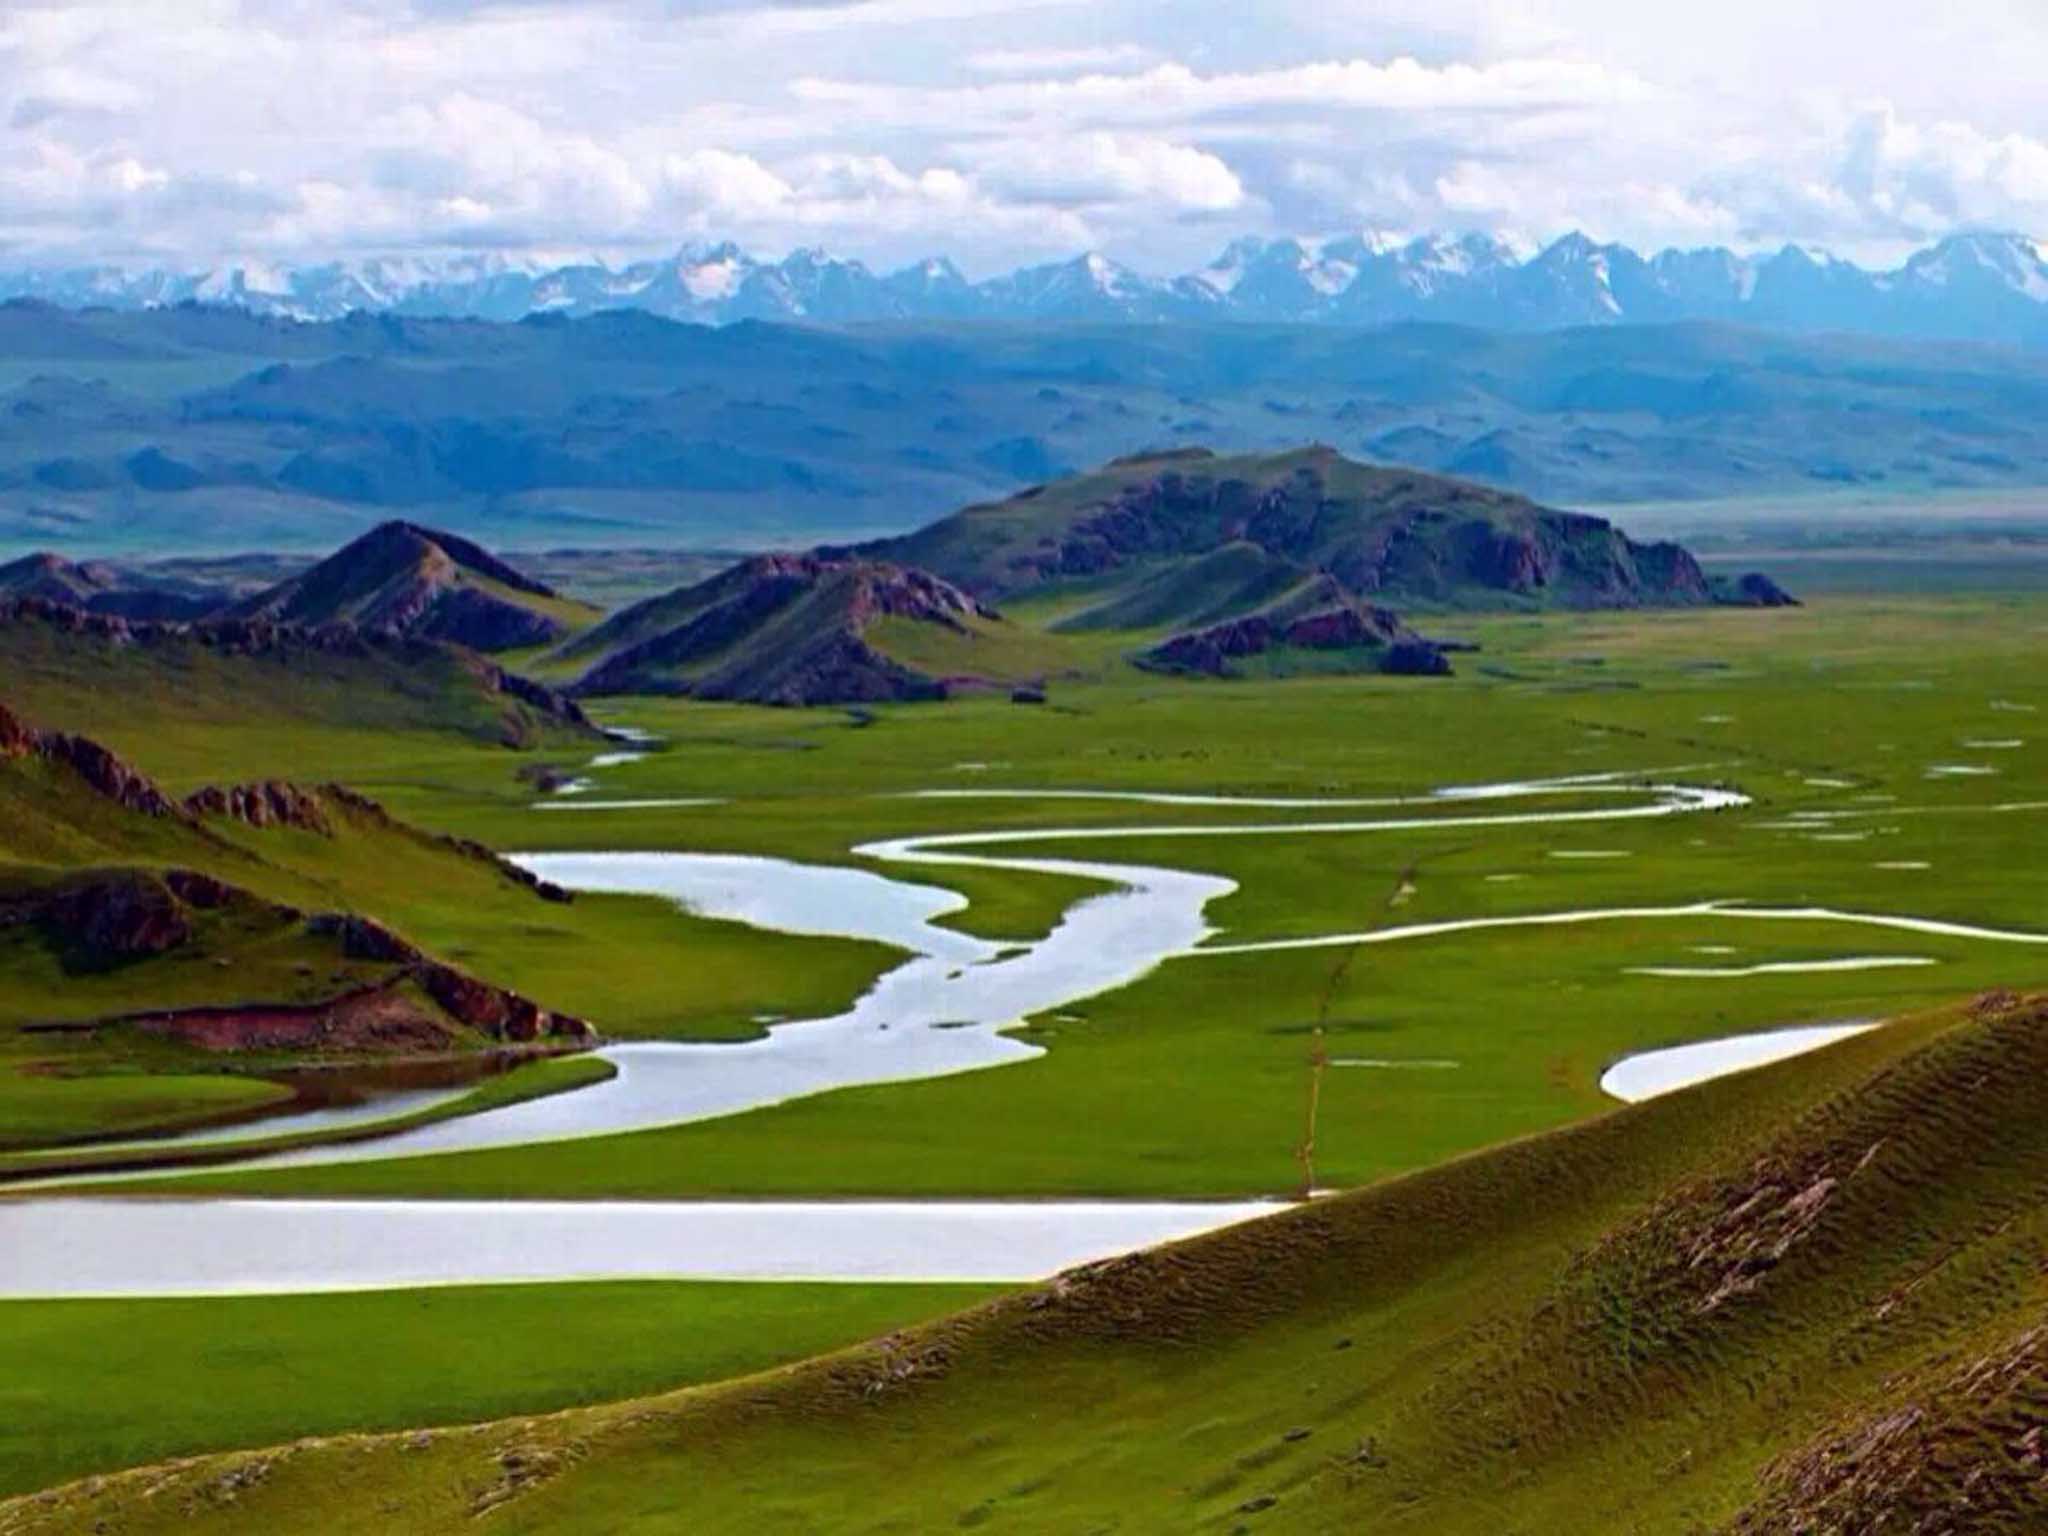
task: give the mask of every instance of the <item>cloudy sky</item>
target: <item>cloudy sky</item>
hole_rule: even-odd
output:
[[[1150,271],[1196,266],[1234,234],[1481,229],[1541,240],[1574,228],[1643,246],[1812,242],[1875,261],[1958,227],[2048,232],[2048,3],[2036,0],[1722,0],[1698,4],[1613,0],[355,0],[0,0],[0,262],[180,263],[466,249],[625,257],[726,236],[766,255],[813,243],[884,265],[949,252],[973,275],[1095,247]]]

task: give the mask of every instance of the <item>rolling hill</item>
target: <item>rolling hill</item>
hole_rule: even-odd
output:
[[[403,521],[385,522],[305,572],[231,606],[223,616],[315,627],[344,624],[369,632],[452,642],[484,653],[549,645],[597,619],[596,611],[562,599],[547,586],[528,577],[470,541]]]
[[[865,546],[862,553],[926,568],[993,602],[1069,583],[1092,596],[1062,621],[1067,628],[1200,625],[1278,608],[1293,616],[1348,598],[1447,608],[1522,605],[1592,608],[1702,605],[1717,594],[1693,556],[1673,543],[1638,544],[1603,518],[1545,508],[1512,493],[1408,470],[1358,463],[1323,445],[1278,455],[1225,457],[1193,448],[1118,459],[1102,470],[1030,489],[1001,502],[971,507],[913,534]]]
[[[2022,1536],[2048,1523],[2048,1349],[2041,1326],[2048,1183],[2048,1000],[2003,994],[1906,1020],[1837,1047],[1173,1246],[1089,1266],[976,1310],[801,1365],[711,1388],[482,1426],[334,1438],[137,1469],[0,1505],[0,1529],[21,1536],[89,1528],[113,1536],[244,1531],[423,1534],[487,1515],[494,1530],[555,1535],[666,1528],[683,1508],[698,1531],[1087,1530],[1309,1533],[1410,1529],[1452,1536],[1609,1530],[1713,1536],[1910,1531]]]
[[[1638,544],[1604,519],[1553,510],[1476,484],[1355,463],[1322,446],[1274,456],[1222,458],[1206,450],[1179,450],[1118,460],[1099,471],[1032,488],[1004,502],[970,507],[911,535],[858,547],[753,557],[705,581],[631,606],[563,647],[546,663],[554,673],[576,668],[575,694],[667,693],[780,705],[936,699],[962,683],[1036,684],[1062,658],[1042,612],[1012,625],[986,603],[1051,595],[1055,631],[1168,632],[1133,657],[1142,667],[1205,675],[1343,669],[1423,676],[1449,673],[1448,646],[1422,637],[1386,603],[1446,610],[1512,607],[1776,606],[1794,601],[1763,575],[1714,582],[1678,544]]]
[[[627,608],[566,648],[561,659],[586,665],[573,691],[584,696],[623,693],[685,694],[706,699],[794,705],[941,698],[947,682],[893,659],[874,643],[868,632],[886,619],[940,630],[965,642],[992,631],[1001,621],[959,590],[921,571],[876,562],[814,555],[755,557],[696,585]]]

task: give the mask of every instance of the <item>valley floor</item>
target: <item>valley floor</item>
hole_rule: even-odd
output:
[[[1015,1037],[1038,1055],[933,1081],[872,1084],[713,1120],[531,1147],[186,1175],[122,1189],[188,1195],[506,1199],[1280,1197],[1313,1183],[1351,1195],[1079,1282],[756,1388],[363,1451],[393,1530],[424,1530],[477,1506],[510,1530],[749,1529],[1046,1529],[1048,1518],[1121,1529],[1551,1530],[1592,1497],[1613,1529],[1718,1530],[1752,1501],[1763,1462],[1824,1432],[1828,1415],[1788,1362],[1827,1359],[1859,1391],[1931,1367],[1933,1337],[2039,1380],[2010,1325],[2041,1236],[2026,1216],[1950,1262],[1942,1230],[1975,1189],[2005,1213],[2044,1192],[2022,1085],[1946,1142],[1922,1143],[1879,1086],[1890,1063],[1949,1086],[2036,1048],[2039,1030],[1923,1011],[1969,996],[2048,984],[2048,684],[2038,673],[2048,602],[1980,594],[1931,599],[1829,597],[1800,610],[1459,618],[1459,677],[1190,683],[1127,672],[1102,640],[1075,643],[1043,709],[974,697],[938,707],[799,712],[637,701],[616,716],[659,740],[545,809],[506,753],[399,736],[166,734],[107,717],[81,722],[180,790],[221,774],[343,778],[416,823],[520,852],[670,851],[760,856],[874,871],[967,898],[933,924],[1000,944],[1038,938],[1101,882],[1015,868],[881,865],[854,850],[889,839],[1001,832],[1004,857],[1152,866],[1228,880],[1201,947],[1095,997],[1035,1014]],[[430,1351],[406,1350],[374,1402],[313,1390],[176,1441],[124,1420],[52,1435],[16,1455],[15,1488],[180,1452],[553,1409],[734,1374],[817,1352],[949,1307],[947,1293],[850,1288],[829,1308],[766,1286],[504,1292],[505,1330],[527,1338],[552,1309],[681,1341],[614,1370],[567,1367],[617,1345],[565,1333],[557,1371],[487,1351],[454,1391]],[[774,935],[621,895],[534,916],[385,880],[379,908],[415,940],[623,1040],[732,1040],[843,1009],[897,958],[873,943]],[[1853,1092],[1927,1201],[1891,1263],[1861,1226],[1827,1240],[1830,1267],[1704,1342],[1640,1236],[1691,1193],[1777,1157],[1808,1182],[1849,1179],[1828,1095]],[[0,1530],[155,1529],[172,1513],[221,1528],[373,1529],[308,1489],[362,1490],[336,1448],[166,1477],[155,1514],[127,1486],[0,1508]],[[1425,823],[1324,831],[1329,805],[1238,805],[1134,796],[1373,801],[1462,785],[1591,775],[1725,786],[1745,802],[1686,816],[1566,822],[1358,809],[1344,819]],[[424,1293],[235,1302],[185,1313],[147,1368],[236,1390],[235,1308],[340,1352],[370,1346]],[[1601,1075],[1628,1054],[1773,1028],[1914,1017],[1810,1057],[1616,1114]],[[62,1402],[74,1364],[60,1342],[173,1303],[64,1302],[67,1333],[9,1373],[33,1404]],[[1953,1314],[1833,1325],[1938,1261]],[[701,1358],[686,1341],[733,1327],[760,1346]],[[1513,1408],[1449,1427],[1503,1381]],[[1597,810],[1601,790],[1564,789],[1546,809]],[[1513,921],[1596,910],[1641,914],[1566,925]],[[247,1508],[204,1491],[197,1478],[236,1478]],[[695,1296],[721,1321],[668,1331]],[[1947,1124],[1933,1086],[1913,1113]]]

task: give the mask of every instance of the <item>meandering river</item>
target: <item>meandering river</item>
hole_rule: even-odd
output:
[[[775,1024],[761,1040],[734,1044],[625,1044],[601,1052],[619,1071],[608,1083],[360,1142],[253,1158],[236,1166],[275,1167],[409,1157],[622,1133],[729,1115],[825,1090],[998,1067],[1038,1054],[1005,1031],[1019,1022],[1131,983],[1165,962],[1317,946],[1383,944],[1499,928],[1674,917],[1853,923],[1925,934],[2048,944],[2048,936],[1884,914],[1748,907],[1726,901],[1469,918],[1299,939],[1216,945],[1204,914],[1235,882],[1185,870],[990,851],[1074,841],[1297,836],[1621,822],[1729,810],[1749,803],[1737,792],[1633,775],[1610,774],[1446,789],[1421,797],[1329,801],[1107,792],[988,789],[927,792],[952,798],[1090,799],[1223,808],[1405,812],[1316,820],[1002,830],[905,837],[853,850],[880,865],[974,867],[1078,877],[1105,887],[1070,908],[1050,933],[1030,943],[1002,945],[938,925],[966,904],[956,893],[866,870],[802,865],[774,859],[670,853],[533,854],[517,861],[538,876],[575,889],[666,897],[700,914],[788,932],[880,940],[908,954],[850,1009],[834,1018]],[[105,1294],[112,1290],[295,1289],[605,1275],[1031,1279],[1081,1260],[1246,1218],[1265,1207],[1092,1202],[618,1205],[196,1202],[144,1206],[109,1200],[0,1200],[0,1294]],[[1767,1045],[1720,1042],[1645,1055],[1611,1069],[1603,1084],[1619,1098],[1636,1098],[1829,1043],[1840,1031],[1775,1032]],[[1503,802],[1611,794],[1615,805],[1495,810]],[[644,803],[575,799],[586,813]]]

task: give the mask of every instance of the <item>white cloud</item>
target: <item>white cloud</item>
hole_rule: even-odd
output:
[[[798,78],[791,86],[799,100],[856,111],[869,120],[914,125],[1048,121],[1109,125],[1191,122],[1229,114],[1265,111],[1489,112],[1645,101],[1652,93],[1644,82],[1583,59],[1516,60],[1479,67],[1461,64],[1432,68],[1407,57],[1382,64],[1366,60],[1326,61],[1258,72],[1201,74],[1180,63],[1161,64],[1147,71],[947,88],[921,88],[822,78]]]
[[[969,69],[978,73],[1004,75],[1061,75],[1087,71],[1110,71],[1154,63],[1157,57],[1150,48],[1128,43],[1102,46],[1067,48],[1032,48],[988,50],[970,54],[965,62]]]
[[[1660,243],[1820,241],[1868,254],[1973,225],[2048,229],[2048,117],[2035,66],[2048,50],[2048,7],[2015,1],[1721,0],[1712,18],[1619,0],[1377,0],[1370,6],[1275,0],[1250,13],[1235,0],[586,0],[8,0],[0,8],[0,236],[12,259],[181,259],[496,246],[627,254],[725,234],[770,249],[817,241],[882,263],[944,249],[983,269],[1096,244],[1155,269],[1196,264],[1225,227],[1320,232],[1346,227],[1500,226]]]
[[[1054,142],[992,143],[977,150],[975,156],[982,179],[994,190],[1020,199],[1064,206],[1113,205],[1134,201],[1153,203],[1168,211],[1219,213],[1242,207],[1246,200],[1245,188],[1225,161],[1203,150],[1150,137],[1095,132]]]

